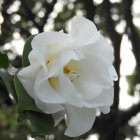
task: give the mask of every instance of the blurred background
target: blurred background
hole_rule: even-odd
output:
[[[30,35],[36,34],[45,31],[59,31],[63,29],[65,33],[70,30],[69,21],[75,16],[84,16],[94,22],[97,26],[97,27],[106,38],[109,43],[114,47],[114,52],[115,58],[114,65],[118,73],[119,79],[115,84],[114,102],[111,108],[111,112],[107,115],[99,114],[91,131],[80,137],[76,138],[70,138],[63,136],[64,130],[63,121],[55,130],[55,134],[46,137],[46,140],[117,140],[140,140],[140,75],[140,6],[140,0],[0,0],[0,51],[7,53],[12,65],[17,68],[21,68],[21,57],[25,41]],[[27,121],[24,121],[19,124],[17,122],[17,110],[16,105],[1,79],[0,80],[0,140],[34,140],[31,136],[31,129]]]

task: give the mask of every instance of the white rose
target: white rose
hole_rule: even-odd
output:
[[[95,120],[96,115],[96,111],[99,110],[104,113],[108,113],[112,104],[113,100],[113,77],[118,77],[112,64],[113,60],[113,48],[108,44],[104,38],[96,28],[94,24],[90,21],[82,17],[76,17],[72,20],[71,27],[71,32],[67,34],[60,32],[44,32],[37,35],[33,38],[32,43],[32,50],[29,55],[30,66],[24,68],[18,73],[18,77],[21,82],[28,93],[35,101],[36,106],[46,114],[53,114],[55,121],[56,126],[64,118],[66,122],[67,128],[64,134],[73,137],[78,136],[88,131],[92,126]]]

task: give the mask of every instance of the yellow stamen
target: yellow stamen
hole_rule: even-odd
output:
[[[50,77],[52,78],[48,78],[49,83],[53,89],[58,90],[59,90],[60,86],[59,81],[59,77]]]
[[[48,57],[46,61],[46,65],[48,65],[53,59],[57,57],[57,55],[53,55],[49,57]]]
[[[68,67],[65,66],[63,69],[64,73],[66,73],[66,74],[70,72],[70,69],[69,71]]]

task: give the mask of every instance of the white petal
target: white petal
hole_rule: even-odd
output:
[[[43,101],[39,98],[36,96],[35,97],[35,103],[40,110],[47,114],[53,114],[58,112],[64,110],[64,107],[62,105],[58,104],[50,104]]]
[[[109,69],[108,65],[101,59],[97,56],[95,56],[89,55],[84,58],[86,59],[81,59],[83,60],[76,62],[78,61],[71,61],[68,66],[69,67],[74,65],[75,66],[79,68],[75,69],[79,74],[79,78],[75,80],[74,81],[73,83],[74,85],[77,89],[80,94],[81,92],[82,97],[85,99],[90,99],[94,97],[95,97],[101,93],[103,89],[106,89],[112,86],[113,80],[110,76]]]
[[[99,39],[100,35],[100,34],[97,30],[95,25],[94,24],[94,23],[87,19],[83,17],[74,17],[71,24],[71,30],[70,34],[71,36],[74,40],[74,44],[80,46],[82,46],[90,44],[95,42]]]
[[[37,98],[38,98],[45,103],[50,103],[50,104],[52,103],[57,104],[61,104],[65,103],[65,99],[54,89],[52,88],[48,81],[47,77],[46,76],[45,80],[41,80],[45,77],[45,74],[43,70],[43,69],[39,71],[41,72],[39,72],[35,81],[35,88],[34,86],[35,90],[35,93]]]
[[[33,38],[32,42],[31,42],[33,50],[34,50],[37,56],[39,61],[44,68],[45,69],[47,58],[48,58],[53,55],[55,55],[62,50],[65,45],[65,43],[68,43],[69,39],[68,35],[65,34],[60,32],[45,32],[41,33],[37,35]],[[65,40],[67,41],[64,41]]]
[[[81,96],[77,91],[73,84],[72,84],[70,80],[65,74],[61,74],[59,78],[60,80],[60,88],[61,86],[60,91],[61,89],[60,93],[67,101],[69,104],[79,107],[82,107],[83,106],[83,102],[82,101]]]
[[[112,78],[110,78],[109,67],[109,65],[105,63],[101,58],[100,60],[100,56],[99,56],[90,55],[86,56],[86,58],[81,60],[82,61],[76,62],[75,63],[79,66],[80,70],[79,73],[81,76],[81,78],[89,80],[89,81],[91,80],[95,81],[93,82],[96,83],[105,87],[112,84]]]
[[[99,110],[105,114],[109,113],[110,111],[110,106],[101,106],[100,105]]]
[[[60,56],[51,61],[48,65],[48,77],[57,76],[58,76],[58,74],[61,68],[62,69],[64,66],[65,65],[71,60],[75,60],[78,61],[84,58],[83,54],[79,51],[77,50],[73,51],[75,50],[67,50],[63,52],[59,55]]]
[[[93,98],[86,100],[85,101],[85,107],[91,108],[95,107],[94,108],[96,107],[105,106],[111,106],[113,102],[114,92],[114,91],[113,87],[108,88],[110,89],[104,89],[101,94]]]
[[[23,70],[19,71],[17,75],[22,84],[29,95],[33,98],[34,98],[34,87],[35,79],[37,75],[38,71],[39,72],[41,65],[37,62],[35,63],[34,63],[31,65],[22,69]]]
[[[98,58],[102,59],[104,62],[105,63],[109,65],[112,65],[114,58],[113,51],[113,47],[107,42],[105,38],[101,35],[98,41],[96,41],[96,42],[85,47],[80,48],[80,51],[86,56],[91,55],[98,56]]]
[[[85,133],[90,130],[93,125],[94,121],[95,121],[96,113],[96,109],[81,108],[73,107],[75,106],[65,105],[66,111],[66,116],[67,116],[66,120],[67,124],[67,128],[65,132],[65,135],[72,137],[80,136],[81,135]]]
[[[64,120],[65,115],[65,111],[60,111],[54,114],[53,115],[54,120],[55,122],[55,126],[56,126],[60,123],[63,118]]]
[[[37,56],[36,55],[33,49],[29,54],[28,56],[30,64],[37,62],[38,62]]]
[[[111,78],[115,81],[119,80],[118,79],[118,76],[114,67],[112,65],[109,70]]]
[[[86,78],[86,80],[82,80],[78,79],[74,81],[74,83],[73,81],[74,85],[80,94],[82,95],[83,99],[90,99],[99,95],[99,93],[100,95],[103,89],[103,86],[99,86],[101,85],[95,83],[93,79],[92,82],[90,79],[89,82]]]

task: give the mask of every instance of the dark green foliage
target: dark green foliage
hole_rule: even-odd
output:
[[[34,137],[39,136],[44,137],[49,134],[52,134],[53,133],[54,125],[52,115],[47,115],[43,113],[41,113],[30,111],[25,112],[27,113],[27,116],[30,121],[30,122],[32,129],[32,136]]]
[[[0,52],[0,68],[3,68],[7,69],[9,65],[9,60],[7,54],[2,54],[4,53]]]
[[[28,57],[29,54],[32,49],[31,44],[31,42],[33,38],[35,35],[33,35],[29,37],[26,42],[24,48],[22,58],[22,66],[25,67],[29,65],[30,65],[30,63]]]
[[[17,97],[14,85],[13,76],[9,75],[10,74],[6,71],[2,70],[0,70],[0,76],[4,82],[8,90],[12,95],[15,101],[17,102]]]

